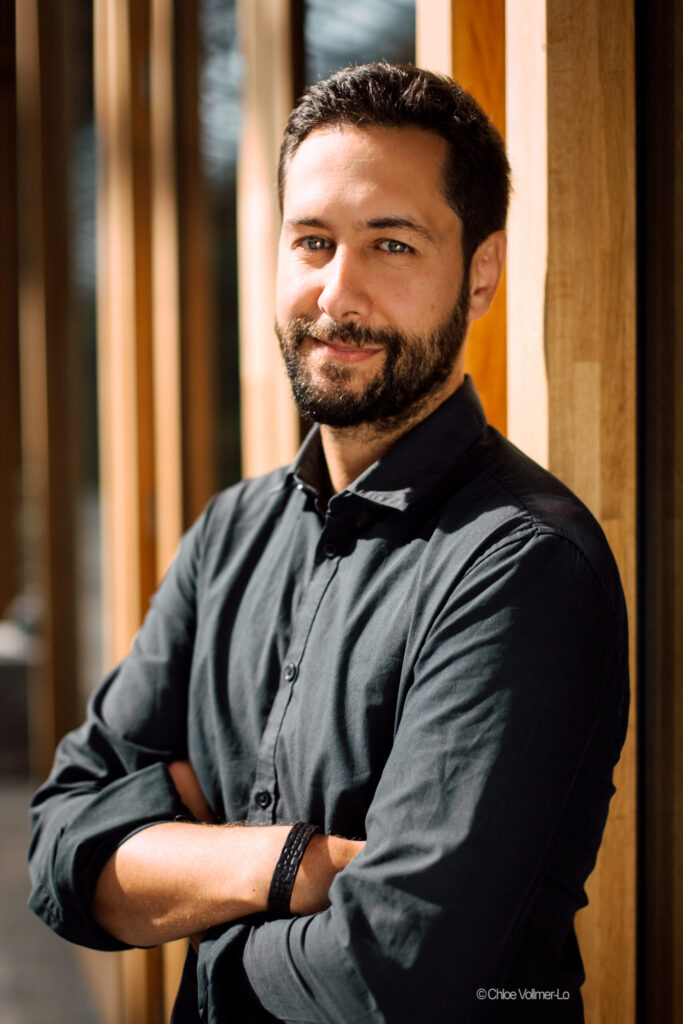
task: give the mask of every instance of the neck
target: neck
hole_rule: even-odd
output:
[[[369,422],[354,427],[336,428],[325,424],[321,425],[321,439],[333,493],[343,490],[375,462],[386,454],[400,438],[416,426],[429,415],[458,388],[465,378],[461,370],[456,376],[451,377],[446,385],[426,401],[415,411],[395,426],[379,428]]]

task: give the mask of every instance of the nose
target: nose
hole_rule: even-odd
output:
[[[321,270],[323,276],[323,286],[318,298],[318,309],[331,319],[339,323],[356,317],[363,318],[368,316],[372,307],[371,297],[367,284],[367,274],[364,275],[360,256],[338,246],[332,257]]]

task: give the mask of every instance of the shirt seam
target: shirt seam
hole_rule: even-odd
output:
[[[601,576],[583,549],[574,538],[561,528],[542,521],[523,499],[509,488],[492,470],[487,467],[481,470],[504,491],[515,503],[518,509],[526,513],[530,521],[526,526],[529,533],[525,536],[520,530],[520,535],[507,538],[501,541],[485,552],[473,563],[464,575],[463,579],[467,578],[472,570],[480,565],[493,555],[506,548],[517,544],[526,543],[535,538],[554,537],[568,544],[581,558],[599,584],[605,594],[609,594],[609,589]]]

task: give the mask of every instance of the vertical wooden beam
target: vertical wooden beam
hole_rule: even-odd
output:
[[[505,132],[505,0],[451,0],[450,4],[439,0],[417,0],[416,39],[416,61],[418,65],[450,75],[477,99],[503,136]],[[506,287],[504,275],[493,304],[486,317],[470,326],[465,368],[473,377],[481,396],[489,421],[504,433],[507,428]]]
[[[298,419],[273,330],[276,258],[280,223],[276,192],[276,164],[282,132],[293,101],[291,30],[291,0],[238,0],[239,24],[245,63],[242,133],[238,170],[238,250],[240,329],[240,370],[242,409],[243,467],[244,475],[254,475],[290,461],[299,441]]]
[[[68,156],[67,22],[69,5],[62,0],[49,3],[30,0],[16,5],[17,81],[20,168],[21,256],[19,279],[21,406],[24,516],[28,524],[26,575],[43,602],[44,662],[34,680],[30,696],[31,759],[34,771],[42,778],[49,770],[56,742],[78,719],[78,669],[76,628],[75,553],[76,443],[76,371],[69,291],[67,162]]]
[[[547,0],[548,261],[546,323],[549,411],[549,465],[584,500],[602,523],[620,567],[631,620],[631,664],[635,666],[636,600],[636,411],[635,194],[635,83],[633,5],[625,0],[604,4],[597,0],[579,0],[569,6],[561,0]],[[635,865],[636,847],[635,796],[635,704],[630,733],[615,778],[617,789],[596,870],[588,882],[589,908],[578,916],[579,939],[588,973],[584,993],[587,1020],[595,1024],[635,1020]]]
[[[177,194],[174,60],[175,38],[174,0],[151,0],[150,95],[151,160],[152,298],[155,465],[155,488],[156,562],[160,572],[164,571],[175,554],[183,526],[182,405],[180,333],[179,231]]]
[[[209,242],[209,219],[206,188],[201,162],[199,127],[199,82],[201,49],[199,15],[199,0],[175,0],[175,54],[174,65],[176,120],[176,151],[180,278],[180,321],[182,404],[183,522],[186,527],[199,515],[217,485],[216,448],[217,412],[214,392],[213,311]]]
[[[95,85],[97,126],[101,159],[98,187],[98,362],[100,421],[100,452],[103,535],[106,660],[110,664],[123,657],[140,622],[156,577],[154,522],[154,495],[151,294],[151,249],[149,167],[149,25],[147,4],[103,0],[95,5]]]
[[[641,767],[640,958],[639,1020],[670,1024],[683,1019],[683,803],[683,641],[680,634],[683,617],[683,313],[683,298],[680,285],[683,261],[683,8],[671,0],[637,7],[639,134],[639,299],[641,415],[641,483],[642,509],[640,568]]]
[[[154,357],[152,309],[152,249],[150,81],[150,5],[136,0],[100,0],[95,6],[95,99],[100,158],[98,189],[98,366],[100,418],[100,447],[106,660],[111,664],[125,656],[142,618],[157,577],[155,475]],[[136,1024],[161,1024],[163,1008],[160,950],[132,951],[120,955],[120,1008],[102,1007],[107,1020]]]
[[[17,297],[18,277],[17,166],[15,158],[17,137],[16,119],[17,115],[14,2],[0,4],[0,136],[4,141],[6,158],[0,161],[0,222],[3,226],[0,236],[0,438],[0,578],[0,618],[19,590],[20,584],[19,558],[20,428],[19,386],[18,308]]]
[[[451,76],[453,72],[453,23],[452,0],[416,0],[416,16],[415,37],[416,65],[438,73]]]
[[[531,286],[512,298],[511,357],[520,361],[509,374],[516,437],[583,497],[601,520],[620,564],[635,632],[635,264],[633,11],[627,2],[606,5],[590,0],[567,6],[558,0],[542,0],[541,20],[508,0],[509,95],[508,142],[515,172],[524,176],[520,204],[511,217],[511,269],[519,290],[524,271],[531,271]],[[634,1020],[635,932],[635,736],[634,723],[617,774],[618,787],[597,868],[589,883],[591,905],[578,922],[588,979],[585,991],[587,1021]],[[452,74],[481,101],[501,129],[504,121],[494,104],[506,92],[493,84],[487,71],[500,65],[495,50],[502,7],[451,2],[449,19],[439,13],[441,0],[418,0],[418,63],[444,71],[443,35],[452,31]],[[503,332],[493,321],[493,338],[484,343],[472,332],[469,367],[482,393],[490,383],[495,396],[502,382],[494,377],[506,363],[497,354]],[[544,324],[540,299],[545,268],[544,228],[547,182],[548,273]],[[542,25],[547,21],[547,120],[542,106],[545,95]],[[505,406],[486,394],[485,405],[493,423]],[[531,232],[532,250],[520,251],[522,220]],[[534,342],[520,346],[523,316]],[[522,395],[532,376],[531,405]],[[531,298],[531,315],[518,304]],[[423,25],[431,14],[440,24]],[[433,50],[423,41],[431,37]]]
[[[507,404],[508,438],[543,466],[548,466],[548,397],[544,331],[547,258],[547,137],[546,0],[506,0],[506,132],[513,187],[508,225],[507,288]]]
[[[452,25],[453,51],[453,77],[478,100],[500,132],[505,137],[506,100],[505,95],[505,0],[459,0],[453,4]],[[506,276],[504,272],[493,304],[486,317],[473,323],[469,332],[465,368],[472,376],[479,390],[489,422],[503,432],[507,432],[507,356],[506,333]]]

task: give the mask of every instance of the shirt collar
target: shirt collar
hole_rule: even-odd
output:
[[[373,464],[346,488],[346,492],[378,505],[404,512],[424,494],[432,490],[452,469],[464,453],[486,428],[486,417],[478,394],[470,377],[466,376],[462,385],[431,414],[405,435],[380,459]],[[324,493],[329,483],[319,429],[316,424],[308,434],[287,473],[287,479],[316,494]]]

